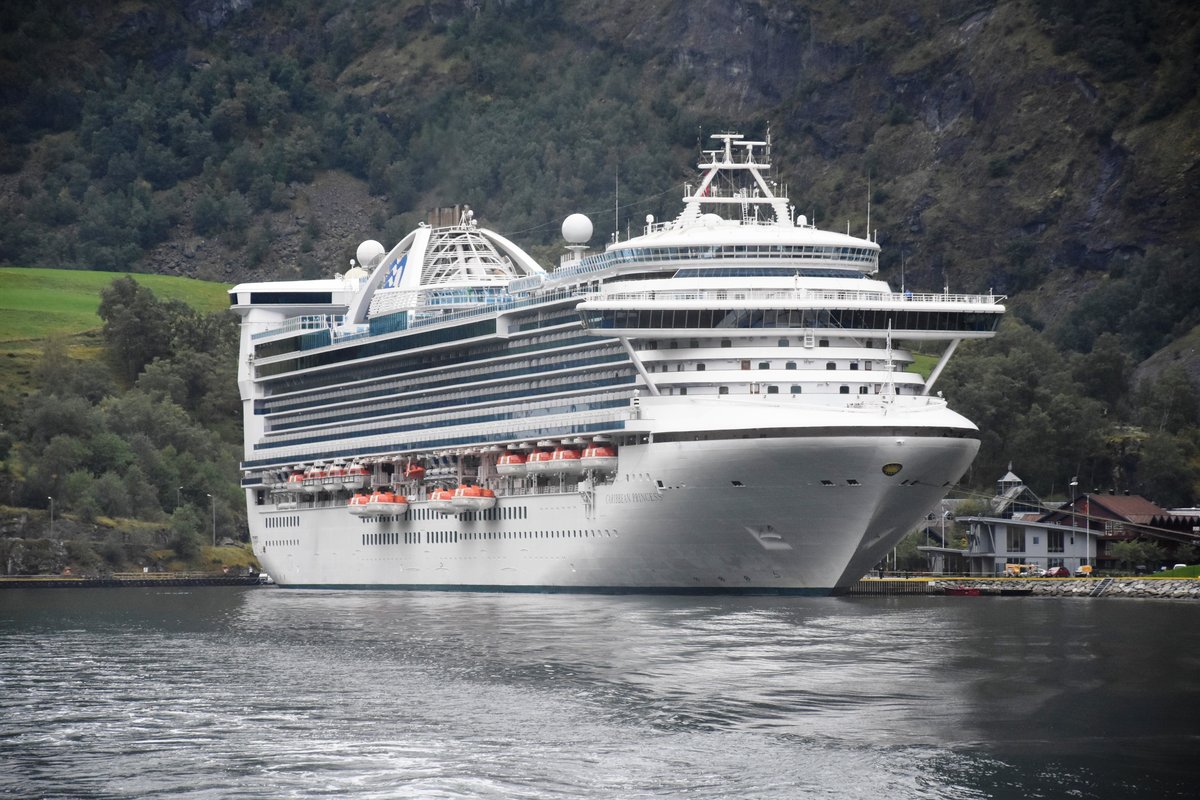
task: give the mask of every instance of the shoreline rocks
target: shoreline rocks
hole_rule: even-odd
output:
[[[1004,589],[1031,589],[1035,596],[1080,597],[1123,597],[1161,599],[1200,599],[1200,579],[1188,578],[1158,578],[1127,577],[1123,578],[1097,578],[1001,579],[960,579],[934,580],[929,582],[929,593],[941,593],[948,588],[978,588],[982,593],[997,594]]]

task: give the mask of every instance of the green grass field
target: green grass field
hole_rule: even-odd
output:
[[[940,355],[930,355],[913,351],[912,354],[914,360],[913,364],[909,367],[908,371],[920,374],[922,377],[927,379],[938,362]]]
[[[124,273],[26,268],[0,268],[0,349],[9,349],[10,344],[40,340],[52,334],[74,335],[99,328],[102,323],[97,313],[101,292]],[[228,285],[172,276],[133,274],[133,278],[151,290],[161,299],[179,299],[206,314],[228,307]]]
[[[102,322],[97,313],[101,291],[125,273],[66,270],[0,267],[0,401],[17,402],[15,398],[30,391],[32,369],[41,355],[45,339],[55,335],[68,337],[68,353],[75,359],[95,358],[103,350],[99,335]],[[179,299],[206,314],[228,308],[228,285],[170,276],[136,274],[131,276],[162,299]]]

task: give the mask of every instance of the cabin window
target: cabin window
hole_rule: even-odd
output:
[[[789,370],[793,370],[797,369],[797,365],[795,361],[786,362],[785,369]]]
[[[859,369],[859,363],[857,362],[850,362],[849,366],[850,370],[855,371]]]
[[[779,393],[779,387],[775,385],[771,385],[767,387],[767,394],[775,394]]]
[[[706,364],[702,363],[698,363],[697,365],[696,363],[696,371],[705,371],[706,368]]]
[[[718,389],[718,395],[725,395],[729,393],[729,386],[719,386]]]
[[[836,362],[827,362],[826,366],[826,370],[836,370]]]
[[[802,387],[799,385],[792,385],[790,389],[790,394],[802,394]]]
[[[770,362],[758,362],[758,370],[765,370],[770,369]]]
[[[817,342],[819,347],[829,347],[829,339],[821,339]]]
[[[790,341],[786,338],[782,338],[778,340],[778,347],[787,347],[790,345]]]
[[[847,385],[841,385],[839,391],[840,394],[849,394],[849,386]]]
[[[722,339],[720,345],[723,348],[732,348],[732,341],[729,339]]]

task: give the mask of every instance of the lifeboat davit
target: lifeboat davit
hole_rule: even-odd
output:
[[[552,457],[552,453],[545,451],[536,450],[528,456],[526,463],[526,470],[528,474],[546,474],[552,471],[553,465],[551,461]]]
[[[305,472],[303,480],[303,490],[307,493],[312,494],[316,494],[323,490],[324,486],[325,472],[323,467],[313,465]]]
[[[348,489],[361,489],[368,487],[370,480],[370,471],[362,465],[357,463],[354,463],[345,469],[341,482],[344,487]]]
[[[454,494],[450,489],[441,489],[433,492],[429,497],[429,504],[430,508],[440,513],[447,514],[453,514],[457,512],[452,503]]]
[[[455,488],[450,504],[458,512],[471,511],[482,511],[494,507],[497,501],[495,495],[492,490],[473,485],[463,485]]]
[[[506,453],[498,458],[496,466],[496,470],[499,475],[506,476],[520,476],[526,474],[526,458],[524,454],[520,453]]]
[[[371,515],[372,513],[367,507],[369,500],[369,495],[361,493],[356,493],[348,500],[348,509],[351,514],[362,517]]]
[[[580,456],[579,451],[572,448],[560,447],[551,454],[551,471],[557,473],[578,475],[583,473],[583,468],[580,462]]]
[[[593,444],[584,449],[580,462],[583,469],[592,469],[606,471],[616,471],[618,460],[616,449],[610,446]]]
[[[372,516],[381,515],[402,515],[406,513],[408,508],[408,502],[406,497],[395,493],[389,489],[382,489],[371,493],[366,503],[367,513]]]

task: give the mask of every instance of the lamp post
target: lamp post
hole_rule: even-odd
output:
[[[215,549],[216,543],[216,531],[215,508],[215,497],[211,494],[207,494],[211,501],[212,511],[212,545]]]
[[[50,517],[50,537],[53,538],[54,534],[54,500],[53,496],[48,496],[49,503]]]
[[[1077,477],[1072,477],[1070,484],[1072,513],[1071,518],[1072,540],[1074,542],[1076,534],[1076,510],[1075,506],[1076,492],[1078,481]],[[1088,552],[1087,538],[1085,534],[1083,546],[1083,554],[1080,559],[1080,566],[1087,564]]]

